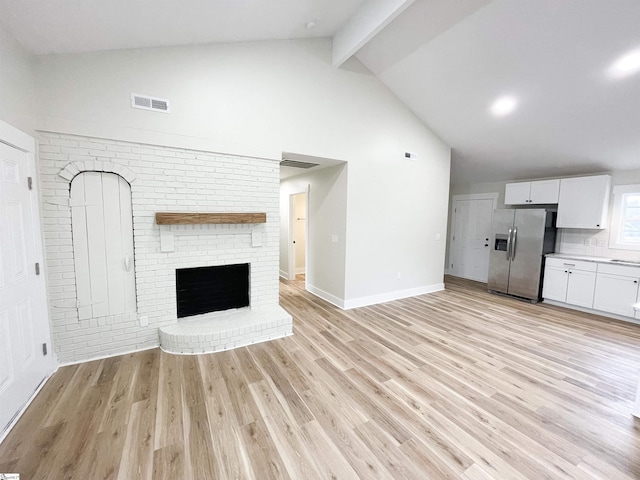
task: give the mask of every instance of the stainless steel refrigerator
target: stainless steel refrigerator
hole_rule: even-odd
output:
[[[556,213],[541,209],[499,209],[494,211],[492,227],[491,246],[489,264],[488,291],[493,292],[503,293],[538,302],[541,293],[545,254],[553,252],[555,248],[556,233],[555,222]]]

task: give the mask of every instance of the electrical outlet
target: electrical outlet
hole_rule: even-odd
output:
[[[595,244],[599,247],[606,247],[607,245],[607,240],[605,239],[597,239],[596,241],[597,243]]]
[[[331,241],[334,243],[338,243],[338,235],[334,234],[331,237]]]
[[[441,239],[441,235],[440,233],[436,233],[435,235],[435,239],[436,241],[440,241]]]
[[[590,246],[591,244],[590,239],[586,238],[588,239],[584,239],[584,242],[583,242],[585,246]]]
[[[397,273],[397,278],[398,280],[401,279],[401,273],[399,270]]]
[[[144,327],[148,326],[149,322],[148,321],[148,316],[143,316],[145,315],[141,316],[140,315],[139,320],[140,326]]]

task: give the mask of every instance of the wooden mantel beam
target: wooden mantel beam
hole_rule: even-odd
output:
[[[197,213],[187,212],[156,212],[156,223],[159,225],[175,225],[198,224],[237,224],[260,223],[266,223],[266,213],[262,212],[246,213],[211,213],[201,212]]]

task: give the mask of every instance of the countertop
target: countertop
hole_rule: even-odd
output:
[[[546,255],[546,257],[551,258],[559,258],[584,261],[598,263],[606,263],[616,265],[634,266],[636,267],[640,266],[640,262],[636,262],[632,261],[617,259],[605,257],[589,256],[578,255],[574,254],[556,253],[551,253]]]

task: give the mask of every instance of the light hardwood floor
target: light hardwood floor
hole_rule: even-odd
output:
[[[454,479],[640,479],[640,422],[631,416],[640,363],[640,326],[543,305],[533,305],[485,293],[483,285],[448,277],[446,291],[344,312],[305,292],[301,282],[281,282],[281,304],[294,315],[295,336],[227,352],[198,356],[175,356],[154,350],[62,368],[53,376],[0,448],[0,472],[20,472],[23,479],[216,479],[239,478],[270,479],[361,478]]]

